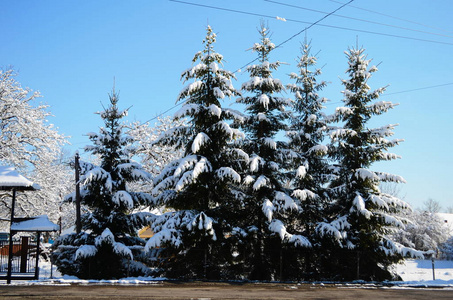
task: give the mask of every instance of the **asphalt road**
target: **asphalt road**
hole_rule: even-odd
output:
[[[97,285],[93,284],[81,285],[0,285],[0,299],[135,299],[277,299],[365,299],[369,300],[378,299],[453,299],[453,289],[431,288],[398,288],[380,287],[369,285],[359,287],[355,285],[274,284],[261,283],[257,284],[249,283],[243,284],[198,282],[180,283],[163,282],[149,285]]]

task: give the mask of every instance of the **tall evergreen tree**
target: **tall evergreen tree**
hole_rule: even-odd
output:
[[[299,72],[290,74],[290,78],[296,81],[292,84],[288,84],[287,88],[294,94],[294,113],[291,119],[290,127],[287,133],[290,149],[295,153],[290,173],[292,179],[291,186],[293,190],[292,196],[300,200],[300,210],[294,225],[294,230],[307,237],[314,246],[305,250],[299,266],[305,270],[304,279],[310,279],[316,278],[317,259],[321,253],[319,239],[315,230],[319,222],[324,221],[324,212],[328,199],[326,186],[330,178],[330,172],[327,160],[327,147],[323,144],[328,128],[326,117],[323,111],[324,104],[328,100],[319,96],[318,92],[326,86],[326,81],[318,81],[317,77],[322,74],[320,69],[314,69],[318,59],[311,54],[311,46],[305,42],[301,50],[302,54],[297,65]]]
[[[239,95],[230,81],[235,77],[231,72],[222,69],[223,56],[213,50],[217,36],[208,25],[203,50],[195,54],[193,61],[195,65],[182,73],[183,82],[194,80],[179,93],[178,101],[184,101],[183,107],[175,114],[176,119],[187,118],[187,126],[176,127],[168,131],[160,138],[159,143],[163,145],[175,145],[186,149],[182,158],[169,163],[155,180],[155,187],[153,193],[157,200],[157,205],[164,205],[175,210],[156,217],[150,225],[155,234],[147,243],[148,250],[158,247],[162,249],[159,256],[169,258],[164,266],[164,275],[173,278],[205,278],[214,279],[226,276],[224,271],[233,257],[227,238],[232,229],[228,221],[228,201],[236,195],[230,187],[232,182],[240,182],[240,177],[234,166],[234,161],[241,157],[242,151],[230,148],[229,144],[234,140],[243,136],[239,130],[230,127],[228,120],[239,115],[236,111],[220,107],[223,98]]]
[[[344,126],[333,130],[330,134],[332,141],[332,158],[338,162],[337,179],[330,184],[335,197],[328,212],[331,218],[330,222],[319,224],[318,229],[321,234],[333,237],[333,248],[323,245],[330,255],[324,266],[326,271],[342,280],[360,279],[371,280],[382,280],[392,278],[388,266],[399,261],[406,253],[417,253],[392,241],[387,237],[394,229],[403,227],[403,219],[398,216],[398,212],[409,208],[408,204],[393,196],[383,193],[379,189],[379,182],[405,182],[402,177],[382,172],[373,171],[369,168],[376,162],[395,159],[400,157],[386,151],[390,148],[397,145],[403,140],[397,139],[389,140],[388,137],[393,135],[394,124],[371,129],[366,126],[373,115],[380,115],[397,105],[386,101],[376,101],[386,88],[380,88],[371,92],[368,82],[372,75],[378,69],[374,66],[368,67],[370,62],[364,54],[364,49],[350,49],[346,54],[348,61],[347,73],[349,78],[341,81],[345,88],[343,101],[346,106],[337,108],[336,112],[337,120],[344,122]]]
[[[286,179],[282,171],[283,163],[286,159],[289,152],[285,143],[275,141],[276,134],[286,129],[286,122],[289,116],[289,111],[285,109],[291,104],[291,100],[284,98],[279,95],[284,90],[284,86],[280,80],[272,77],[272,73],[281,65],[280,61],[269,63],[269,54],[275,47],[269,37],[269,31],[263,24],[259,31],[261,38],[260,43],[255,43],[252,50],[258,54],[259,64],[249,66],[247,70],[250,75],[250,80],[241,86],[245,96],[238,98],[237,102],[245,104],[247,115],[242,125],[246,135],[243,145],[244,151],[248,153],[250,158],[247,169],[243,171],[243,192],[247,195],[242,204],[242,217],[237,221],[244,235],[243,250],[241,254],[250,279],[269,280],[280,277],[282,269],[282,250],[287,243],[308,246],[309,242],[305,237],[287,232],[286,225],[287,215],[297,211],[300,205],[289,196],[289,190],[284,187]]]
[[[82,216],[82,232],[62,236],[55,243],[56,250],[54,254],[55,263],[62,273],[77,276],[81,278],[108,279],[132,276],[146,275],[149,271],[145,264],[147,262],[143,252],[145,242],[137,236],[137,231],[147,223],[148,214],[134,211],[139,207],[151,205],[152,200],[151,196],[145,193],[129,191],[128,183],[143,180],[150,180],[150,175],[138,164],[131,160],[134,151],[132,138],[123,132],[124,128],[120,120],[127,115],[127,110],[122,111],[117,108],[118,96],[114,90],[110,96],[110,106],[105,110],[99,113],[104,122],[105,126],[100,128],[100,133],[89,133],[89,138],[93,142],[93,146],[86,146],[85,150],[99,157],[100,161],[100,166],[82,162],[81,191],[81,204],[90,210]],[[65,200],[75,202],[75,194],[71,194]]]

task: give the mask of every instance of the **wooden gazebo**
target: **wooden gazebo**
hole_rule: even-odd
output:
[[[34,183],[18,173],[14,168],[10,167],[0,166],[0,190],[12,192],[11,212],[10,223],[10,230],[8,250],[8,268],[6,276],[0,276],[0,279],[6,279],[8,284],[11,283],[12,279],[39,279],[39,269],[38,265],[39,257],[39,251],[40,233],[42,232],[57,231],[59,226],[49,221],[47,216],[42,216],[30,218],[15,218],[15,211],[16,193],[26,191],[35,191],[40,189],[39,185],[35,184]],[[37,237],[35,269],[32,276],[23,270],[22,266],[26,263],[26,258],[28,251],[28,242],[26,246],[22,242],[21,249],[26,249],[22,251],[25,257],[23,263],[21,260],[21,267],[17,275],[19,276],[13,276],[13,268],[12,264],[13,260],[14,250],[13,236],[19,232],[37,232]]]

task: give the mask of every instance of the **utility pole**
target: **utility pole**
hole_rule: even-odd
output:
[[[79,154],[80,153],[76,152],[75,157],[75,172],[76,192],[76,219],[76,232],[78,235],[81,231],[81,216],[80,197],[80,192],[79,175],[80,170],[79,159]]]

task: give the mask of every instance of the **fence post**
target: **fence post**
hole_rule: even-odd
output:
[[[37,234],[37,238],[36,253],[35,271],[35,280],[38,280],[39,278],[39,264],[40,246],[40,242],[41,234],[38,230]]]
[[[21,238],[20,261],[20,273],[25,273],[27,272],[28,252],[29,237],[23,236]]]
[[[435,280],[435,267],[434,260],[434,256],[433,254],[431,258],[432,262],[432,270],[433,280]]]
[[[14,188],[12,191],[11,217],[10,224],[10,230],[9,249],[8,261],[7,280],[7,284],[11,284],[12,271],[13,251],[13,237],[15,233],[11,229],[12,224],[14,221],[14,215],[16,195],[16,191]]]

